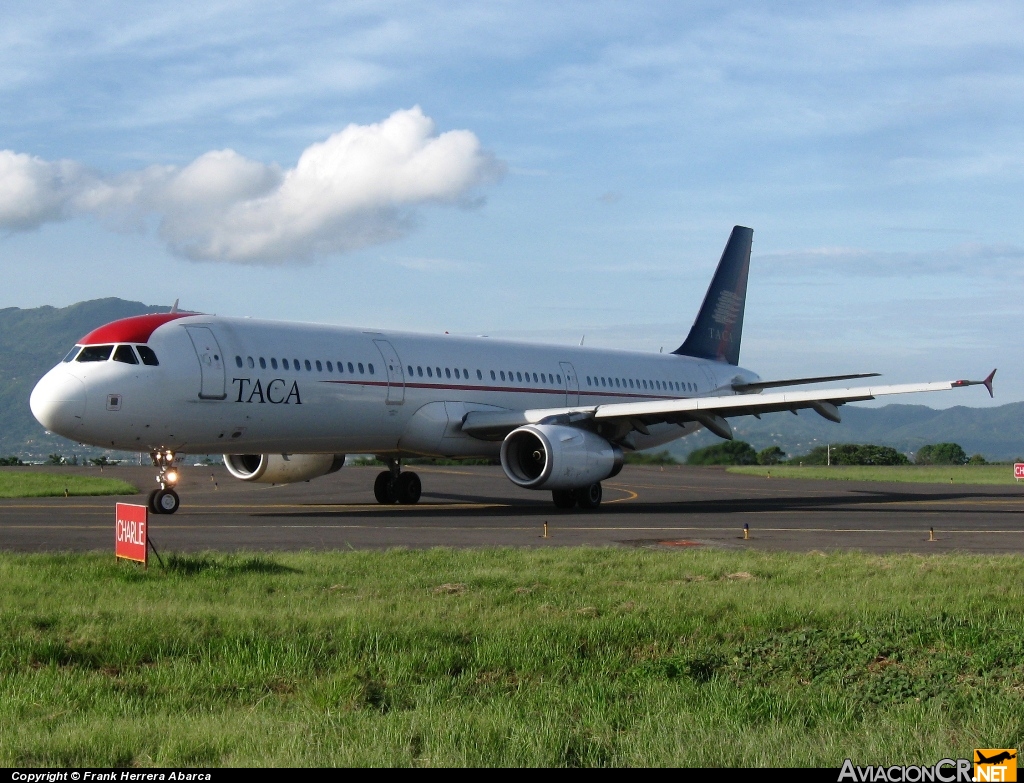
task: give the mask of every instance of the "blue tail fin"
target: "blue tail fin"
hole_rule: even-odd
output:
[[[735,225],[731,234],[697,317],[685,342],[672,353],[725,362],[732,365],[738,365],[753,229]]]

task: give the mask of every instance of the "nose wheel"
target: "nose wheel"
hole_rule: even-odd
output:
[[[157,477],[158,489],[154,489],[148,496],[148,507],[154,514],[174,514],[180,506],[180,498],[174,488],[179,478],[178,470],[174,467],[175,454],[171,451],[155,451],[150,454],[154,464],[159,470]]]
[[[172,488],[165,488],[163,489],[155,489],[150,493],[149,498],[148,505],[151,511],[158,514],[172,514],[176,512],[180,505],[180,499],[176,491]]]
[[[374,495],[378,503],[386,505],[397,503],[405,505],[417,504],[421,496],[422,486],[419,476],[413,472],[400,472],[400,464],[398,460],[388,458],[389,470],[383,471],[377,476],[374,485]]]

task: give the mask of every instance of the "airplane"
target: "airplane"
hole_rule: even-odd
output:
[[[990,758],[986,758],[980,751],[976,749],[975,753],[977,757],[976,763],[997,764],[1004,761],[1015,759],[1017,755],[1015,751],[1008,751],[1004,750]]]
[[[556,508],[596,509],[602,501],[602,481],[619,474],[626,453],[660,446],[704,428],[725,439],[733,438],[729,417],[808,409],[839,423],[839,405],[888,395],[946,390],[981,384],[992,394],[993,371],[986,379],[780,392],[783,387],[878,376],[870,373],[769,380],[738,366],[753,230],[737,225],[732,231],[691,330],[679,348],[668,354],[531,344],[479,337],[420,334],[214,316],[177,310],[117,320],[91,331],[35,386],[29,402],[34,416],[46,429],[83,444],[148,453],[159,472],[148,505],[154,513],[174,514],[179,508],[175,462],[179,455],[221,453],[228,472],[239,480],[280,484],[310,480],[340,470],[347,454],[375,454],[388,465],[376,478],[373,492],[378,503],[416,504],[423,488],[417,473],[401,470],[401,460],[412,457],[498,458],[508,479],[520,487],[551,492]]]

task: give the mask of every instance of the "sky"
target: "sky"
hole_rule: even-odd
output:
[[[8,2],[0,19],[0,307],[62,306],[107,295],[219,314],[434,332],[449,332],[652,351],[675,349],[686,336],[733,224],[755,229],[741,362],[766,378],[877,371],[890,383],[981,377],[998,366],[994,401],[979,389],[905,399],[935,407],[1024,401],[1017,346],[1024,264],[1024,4],[1010,2],[701,3],[697,2],[287,2]]]

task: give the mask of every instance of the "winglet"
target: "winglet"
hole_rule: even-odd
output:
[[[983,380],[959,380],[952,383],[952,387],[961,387],[975,385],[984,385],[991,397],[994,397],[993,388],[993,382],[994,376],[997,370],[995,369]]]
[[[170,312],[171,313],[177,313],[178,309],[179,299],[176,298],[176,299],[171,307]]]
[[[987,377],[983,382],[983,384],[989,392],[990,396],[994,398],[993,387],[993,379],[997,369],[993,369],[993,370]]]

